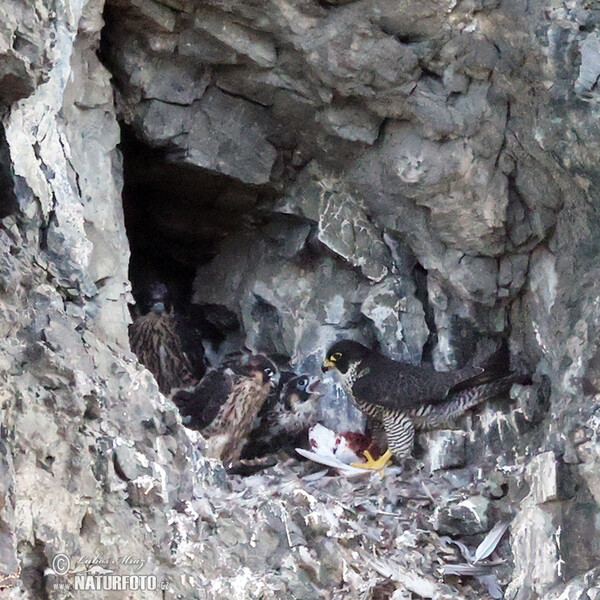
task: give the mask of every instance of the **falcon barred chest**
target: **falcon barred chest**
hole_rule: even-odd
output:
[[[333,369],[338,371],[343,389],[355,405],[369,417],[375,429],[384,432],[387,439],[388,449],[378,461],[374,461],[366,454],[368,461],[366,465],[356,464],[371,469],[381,469],[392,457],[403,458],[412,454],[415,429],[420,430],[434,429],[443,425],[478,404],[508,391],[513,383],[519,380],[518,376],[510,375],[504,363],[490,359],[487,368],[471,365],[455,371],[439,372],[428,366],[417,366],[392,360],[354,341],[344,339],[334,344],[328,351],[322,367],[323,372]]]

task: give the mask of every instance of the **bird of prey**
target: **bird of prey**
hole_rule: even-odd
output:
[[[148,297],[149,313],[136,318],[129,328],[129,336],[131,348],[141,362],[154,376],[162,393],[167,394],[174,388],[192,385],[198,381],[204,372],[202,344],[199,335],[194,328],[183,316],[176,314],[172,308],[167,308],[168,298],[168,290],[164,284],[157,282],[150,286]]]
[[[485,368],[470,364],[461,369],[448,372],[439,372],[428,366],[416,366],[395,361],[354,341],[342,340],[333,344],[327,352],[322,367],[323,372],[333,369],[338,370],[343,389],[355,405],[369,418],[375,429],[383,430],[387,439],[388,450],[375,462],[366,452],[367,463],[358,463],[354,466],[377,470],[383,468],[392,457],[401,458],[409,456],[412,452],[415,429],[422,430],[438,428],[481,402],[508,391],[512,383],[524,379],[508,373],[505,361],[500,360],[500,352],[488,360]]]
[[[303,374],[298,376],[292,372],[286,371],[281,373],[278,390],[271,400],[265,403],[249,436],[248,442],[242,454],[243,459],[250,459],[277,452],[282,449],[292,455],[295,447],[306,447],[308,443],[308,429],[315,423],[316,415],[316,400],[321,394],[321,384],[320,379]]]
[[[191,428],[199,430],[208,441],[205,452],[207,456],[220,459],[225,464],[233,463],[239,459],[254,421],[270,392],[277,386],[278,376],[276,368],[272,362],[262,355],[251,355],[234,370],[228,368],[209,371],[193,390],[179,390],[171,398],[178,408],[186,425]]]

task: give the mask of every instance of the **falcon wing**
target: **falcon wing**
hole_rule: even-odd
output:
[[[225,403],[232,392],[233,383],[232,378],[228,373],[219,370],[215,371],[209,371],[192,391],[180,390],[172,398],[184,419],[188,417],[187,425],[191,428],[200,430],[208,426],[217,416],[221,407]]]
[[[198,382],[206,372],[206,367],[204,359],[204,350],[202,336],[200,331],[189,318],[179,315],[175,315],[176,327],[176,331],[179,337],[181,345],[181,351],[185,356],[188,361],[191,374]]]
[[[483,372],[481,367],[469,366],[454,372],[439,372],[428,366],[417,366],[397,362],[376,353],[373,353],[362,361],[358,368],[358,376],[352,388],[355,398],[362,401],[392,409],[406,409],[443,401],[457,384],[462,384]]]

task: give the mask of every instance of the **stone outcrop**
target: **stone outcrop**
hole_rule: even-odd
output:
[[[441,535],[449,534],[474,547],[497,521],[511,521],[510,533],[497,551],[510,561],[495,574],[510,597],[556,599],[599,595],[598,571],[599,371],[598,78],[600,74],[600,13],[591,3],[503,2],[239,0],[100,0],[10,1],[0,8],[0,321],[1,433],[0,447],[0,584],[12,598],[88,597],[67,589],[52,560],[61,553],[82,564],[100,553],[121,573],[130,574],[124,556],[144,560],[143,572],[166,582],[165,598],[317,598],[335,588],[336,597],[482,597],[486,579],[440,580],[438,568],[448,558]],[[177,281],[227,348],[244,344],[313,374],[327,344],[345,335],[380,346],[391,357],[417,363],[424,358],[441,370],[465,362],[481,338],[508,337],[514,368],[532,373],[534,387],[514,386],[511,401],[493,403],[463,421],[464,434],[446,430],[423,438],[426,469],[362,481],[308,476],[312,468],[292,463],[247,480],[228,478],[217,464],[202,459],[202,440],[184,428],[174,407],[128,349],[127,330],[132,281],[157,274]],[[323,403],[322,420],[342,427],[358,422],[334,386]],[[131,598],[163,598],[162,591],[132,592]]]

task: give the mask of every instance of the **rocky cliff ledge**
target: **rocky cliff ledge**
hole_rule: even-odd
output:
[[[600,347],[600,168],[600,11],[594,3],[496,0],[108,0],[6,0],[0,8],[0,320],[1,428],[0,456],[0,585],[6,598],[262,598],[445,598],[590,599],[600,597]],[[249,479],[226,476],[218,464],[201,458],[202,440],[183,426],[177,411],[129,349],[127,333],[132,288],[149,276],[173,279],[222,338],[284,359],[314,373],[329,342],[345,333],[380,346],[392,357],[417,363],[424,357],[443,370],[464,362],[477,339],[507,337],[514,367],[533,374],[534,386],[513,389],[513,401],[486,407],[463,423],[464,436],[447,432],[422,439],[428,453],[455,435],[464,452],[449,470],[427,461],[423,472],[358,479],[317,476],[293,460]],[[115,571],[155,575],[165,590],[78,592],[61,574],[56,555],[68,557],[73,567],[92,560]],[[474,577],[440,576],[441,565],[465,560],[444,535],[474,549],[497,522],[511,523],[494,556],[503,560]],[[322,411],[326,422],[346,404],[332,392]]]

